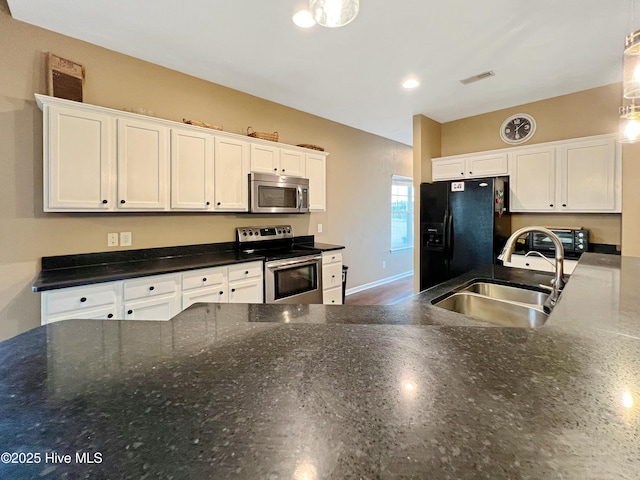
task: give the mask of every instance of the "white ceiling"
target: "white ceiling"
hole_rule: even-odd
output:
[[[361,0],[359,16],[349,25],[335,29],[317,26],[304,31],[290,21],[294,12],[309,5],[305,0],[88,0],[7,0],[14,18],[313,114],[410,145],[412,141],[412,115],[421,113],[440,123],[621,81],[624,36],[640,27],[640,0]],[[493,69],[495,76],[464,87],[458,80]],[[400,83],[409,75],[420,79],[422,85],[413,91],[402,90]]]

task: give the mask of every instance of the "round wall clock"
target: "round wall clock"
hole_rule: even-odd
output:
[[[508,117],[503,123],[500,129],[500,135],[503,141],[510,144],[519,144],[524,142],[531,138],[535,132],[536,124],[534,118],[528,114],[520,113]]]

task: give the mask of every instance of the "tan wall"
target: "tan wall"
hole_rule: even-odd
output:
[[[619,119],[618,108],[621,103],[621,84],[613,84],[593,89],[500,110],[447,123],[442,124],[442,156],[497,149],[510,147],[500,139],[499,129],[506,118],[515,113],[528,113],[536,119],[536,132],[527,145],[580,137],[617,132]],[[580,226],[590,229],[593,242],[621,245],[622,215],[614,214],[605,215],[583,214],[513,214],[513,228],[529,225],[572,226]],[[628,175],[632,173],[626,158],[623,163],[624,181],[628,184]],[[632,202],[628,196],[623,196],[623,213],[629,212]],[[632,222],[636,227],[629,227],[629,236],[640,232],[640,220]],[[634,174],[632,178],[640,178]]]
[[[389,254],[391,174],[412,175],[412,151],[410,147],[277,104],[13,20],[4,2],[0,0],[0,160],[2,174],[0,178],[0,340],[39,325],[40,296],[30,291],[42,256],[105,251],[107,232],[132,231],[134,248],[233,241],[236,226],[286,222],[293,224],[296,234],[315,234],[319,241],[345,245],[344,262],[350,267],[348,287],[353,287],[412,270],[412,253]],[[152,110],[157,117],[179,121],[183,118],[195,119],[223,126],[225,131],[244,134],[249,125],[260,131],[279,131],[281,144],[311,143],[321,145],[330,153],[327,163],[328,200],[327,212],[301,216],[273,216],[173,213],[139,214],[45,214],[42,210],[42,116],[34,101],[33,93],[46,93],[45,53],[49,51],[82,64],[86,69],[85,102],[118,109],[140,107]],[[318,222],[323,224],[323,234],[316,234]],[[383,259],[388,267],[382,270]]]
[[[420,227],[419,220],[420,216],[419,185],[422,182],[430,182],[432,174],[431,159],[441,156],[441,124],[423,115],[415,115],[413,118],[413,163],[415,194],[414,237],[414,245],[417,247],[420,245]],[[414,272],[419,272],[420,252],[419,247],[414,249]],[[414,291],[419,292],[420,280],[419,275],[414,275]]]

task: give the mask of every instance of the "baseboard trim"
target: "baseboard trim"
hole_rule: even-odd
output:
[[[365,284],[347,289],[345,293],[346,296],[353,294],[372,288],[389,283],[404,278],[411,276],[414,274],[413,270],[406,272]]]

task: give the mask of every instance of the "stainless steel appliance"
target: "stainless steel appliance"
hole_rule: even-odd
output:
[[[589,248],[589,234],[588,230],[581,228],[577,229],[573,228],[546,227],[550,230],[561,240],[564,250],[566,256],[578,256]],[[530,232],[524,239],[523,247],[528,251],[537,251],[541,253],[553,253],[555,249],[553,242],[548,236],[540,232]]]
[[[467,272],[481,265],[495,263],[496,257],[511,232],[511,218],[506,212],[505,193],[508,189],[506,182],[499,178],[487,178],[450,182],[422,183],[420,187],[420,290],[425,289]]]
[[[294,234],[291,225],[281,225],[279,226],[241,227],[236,229],[237,235],[237,241],[241,250],[247,253],[256,253],[265,257],[265,303],[310,304],[314,303],[323,304],[322,279],[322,260],[321,251],[308,246],[300,246],[293,244]]]
[[[309,180],[305,178],[251,172],[249,175],[249,199],[250,211],[254,213],[309,213]]]

